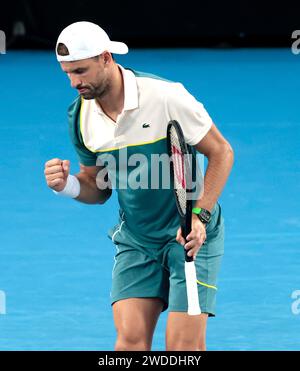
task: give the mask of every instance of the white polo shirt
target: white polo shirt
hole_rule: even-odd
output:
[[[95,166],[99,157],[107,168],[110,179],[116,179],[116,189],[121,210],[121,214],[128,230],[140,240],[149,243],[161,242],[175,236],[179,224],[173,190],[149,187],[143,187],[139,189],[128,187],[123,188],[119,186],[119,181],[124,172],[140,178],[151,179],[151,156],[167,154],[166,134],[168,122],[175,119],[180,123],[187,143],[193,146],[197,144],[207,133],[211,127],[212,121],[202,104],[195,99],[181,84],[164,80],[156,76],[142,73],[118,66],[122,73],[124,84],[124,108],[115,122],[105,114],[95,100],[88,100],[78,97],[69,108],[69,121],[70,135],[78,155],[80,163],[86,166]],[[124,168],[120,163],[125,154],[127,160],[133,155],[142,155],[148,160],[147,164],[132,163]],[[110,157],[115,159],[116,167],[104,162]],[[139,176],[135,175],[139,169]]]
[[[146,144],[166,137],[166,129],[168,122],[172,119],[178,120],[183,130],[187,143],[191,145],[195,145],[204,137],[211,127],[212,121],[202,104],[195,99],[180,83],[176,83],[152,77],[135,75],[133,71],[124,69],[123,67],[119,66],[123,76],[124,86],[124,107],[116,122],[109,118],[102,110],[95,100],[86,100],[82,99],[81,108],[81,120],[80,129],[84,144],[93,153],[111,150],[115,150],[127,146],[137,146]]]

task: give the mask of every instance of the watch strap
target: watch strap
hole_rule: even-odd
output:
[[[192,212],[197,215],[201,222],[206,224],[209,223],[211,217],[211,213],[207,210],[202,208],[198,208],[196,207],[192,209]]]
[[[199,215],[197,214],[201,214],[200,213],[202,209],[203,208],[200,208],[194,207],[192,210],[193,213]]]

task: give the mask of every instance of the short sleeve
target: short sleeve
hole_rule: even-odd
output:
[[[79,161],[82,165],[89,166],[96,166],[97,158],[96,154],[88,150],[83,144],[77,143],[73,143],[78,157]]]
[[[212,125],[212,120],[202,103],[198,101],[186,90],[182,84],[178,83],[173,83],[167,95],[166,100],[167,112],[169,120],[177,120],[182,128],[186,141],[188,144],[193,146],[199,143],[208,132]]]
[[[80,127],[79,118],[81,103],[80,98],[77,98],[68,109],[69,132],[70,138],[75,149],[80,163],[86,166],[96,166],[97,158],[96,153],[92,152],[85,147],[80,131]]]

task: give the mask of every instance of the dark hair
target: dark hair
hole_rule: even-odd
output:
[[[60,42],[57,46],[57,54],[61,56],[65,56],[70,55],[69,51],[65,44],[61,43]]]

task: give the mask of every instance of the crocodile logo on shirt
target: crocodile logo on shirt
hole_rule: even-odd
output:
[[[151,126],[149,125],[151,124],[145,123],[141,126],[144,128],[147,128]]]

